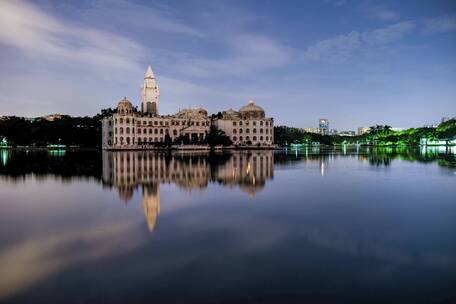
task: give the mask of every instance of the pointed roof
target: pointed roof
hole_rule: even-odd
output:
[[[155,78],[150,65],[149,65],[145,74],[145,78]]]

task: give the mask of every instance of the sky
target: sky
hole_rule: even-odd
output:
[[[315,1],[272,0],[138,1],[118,0],[102,1],[0,0],[0,114],[33,117],[54,113],[93,116],[103,108],[114,107],[125,96],[135,105],[140,106],[139,91],[147,65],[151,65],[160,87],[160,114],[172,114],[183,108],[202,106],[212,113],[231,108],[237,109],[251,100],[264,108],[267,116],[274,117],[276,125],[300,127],[317,127],[319,118],[329,118],[331,129],[354,130],[358,127],[384,123],[400,129],[439,122],[442,117],[456,117],[456,1],[371,1],[337,0]]]

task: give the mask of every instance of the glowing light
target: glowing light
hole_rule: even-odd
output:
[[[6,166],[7,162],[8,163],[10,151],[6,150],[0,150],[1,156],[1,162],[2,166]]]

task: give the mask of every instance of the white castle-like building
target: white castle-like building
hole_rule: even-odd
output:
[[[263,109],[251,101],[237,111],[231,109],[211,118],[204,108],[184,109],[173,115],[160,115],[159,108],[160,91],[153,72],[149,65],[144,78],[144,82],[141,88],[141,111],[136,110],[130,101],[125,98],[118,103],[116,113],[102,119],[102,147],[106,150],[152,149],[160,143],[169,142],[177,143],[179,138],[185,138],[190,142],[203,142],[212,125],[216,126],[230,138],[234,147],[262,147],[266,148],[274,146],[273,131],[273,118],[266,117]]]

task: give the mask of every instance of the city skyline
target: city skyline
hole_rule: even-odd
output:
[[[351,130],[376,124],[387,124],[398,128],[417,127],[438,122],[443,117],[456,115],[456,67],[456,5],[451,1],[439,1],[424,3],[386,1],[379,4],[368,1],[326,1],[319,3],[293,1],[279,2],[252,1],[186,2],[132,2],[128,1],[64,3],[44,0],[29,2],[0,1],[0,64],[1,114],[33,117],[55,113],[74,115],[93,115],[115,103],[125,95],[136,104],[140,99],[138,73],[142,74],[145,66],[151,64],[159,78],[163,113],[173,113],[184,106],[203,107],[213,114],[227,107],[238,108],[250,99],[258,101],[276,120],[276,125],[287,125],[301,128],[316,127],[320,118],[329,118],[331,128]]]

